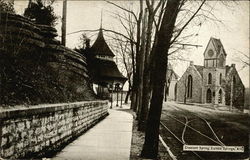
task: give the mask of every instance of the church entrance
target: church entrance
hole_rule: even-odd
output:
[[[220,88],[218,98],[218,103],[221,104],[222,102],[222,90]]]
[[[206,99],[206,103],[211,103],[212,101],[212,94],[211,89],[209,89],[207,90]]]

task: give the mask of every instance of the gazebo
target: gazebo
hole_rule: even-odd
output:
[[[101,27],[100,29],[97,38],[92,47],[88,47],[90,45],[87,45],[87,49],[86,55],[89,67],[90,76],[93,84],[93,88],[99,98],[103,98],[104,99],[111,98],[112,101],[112,94],[114,91],[117,92],[121,90],[127,78],[122,75],[113,59],[115,55],[114,54],[109,47],[106,42],[103,35],[103,31]],[[111,97],[110,97],[110,93],[111,93]]]

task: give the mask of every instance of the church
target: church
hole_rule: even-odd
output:
[[[178,102],[199,103],[203,103],[219,105],[227,105],[234,106],[238,108],[243,108],[244,104],[244,92],[245,88],[233,63],[231,66],[226,65],[226,60],[227,54],[222,44],[220,39],[218,39],[211,37],[205,50],[203,55],[204,57],[204,66],[196,65],[191,61],[189,66],[182,76],[176,84],[176,101]]]

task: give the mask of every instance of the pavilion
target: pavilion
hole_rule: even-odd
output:
[[[90,78],[93,85],[93,88],[98,97],[104,99],[110,98],[110,93],[117,92],[121,90],[127,78],[122,75],[113,59],[115,56],[114,54],[109,47],[104,38],[102,28],[100,28],[98,35],[96,40],[90,48],[89,41],[87,41],[86,49],[85,52],[87,60],[89,73]],[[112,100],[112,95],[111,98]]]

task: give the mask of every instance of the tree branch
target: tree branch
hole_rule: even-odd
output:
[[[136,42],[132,40],[132,39],[121,33],[117,32],[113,30],[105,29],[103,28],[101,29],[107,32],[110,32],[123,37],[124,38],[130,41],[131,42],[136,44]],[[74,34],[82,32],[96,32],[100,30],[98,29],[94,30],[81,30],[73,32],[66,34],[69,35]]]
[[[176,41],[176,40],[180,35],[182,32],[186,27],[193,19],[200,10],[206,1],[207,0],[203,0],[202,4],[201,4],[194,14],[192,16],[180,30],[171,42],[170,44],[171,44]]]
[[[131,11],[116,4],[112,2],[105,0],[106,2],[115,6],[118,8],[123,10],[129,13],[130,15],[131,13],[137,22],[138,20],[138,19],[134,12]]]

